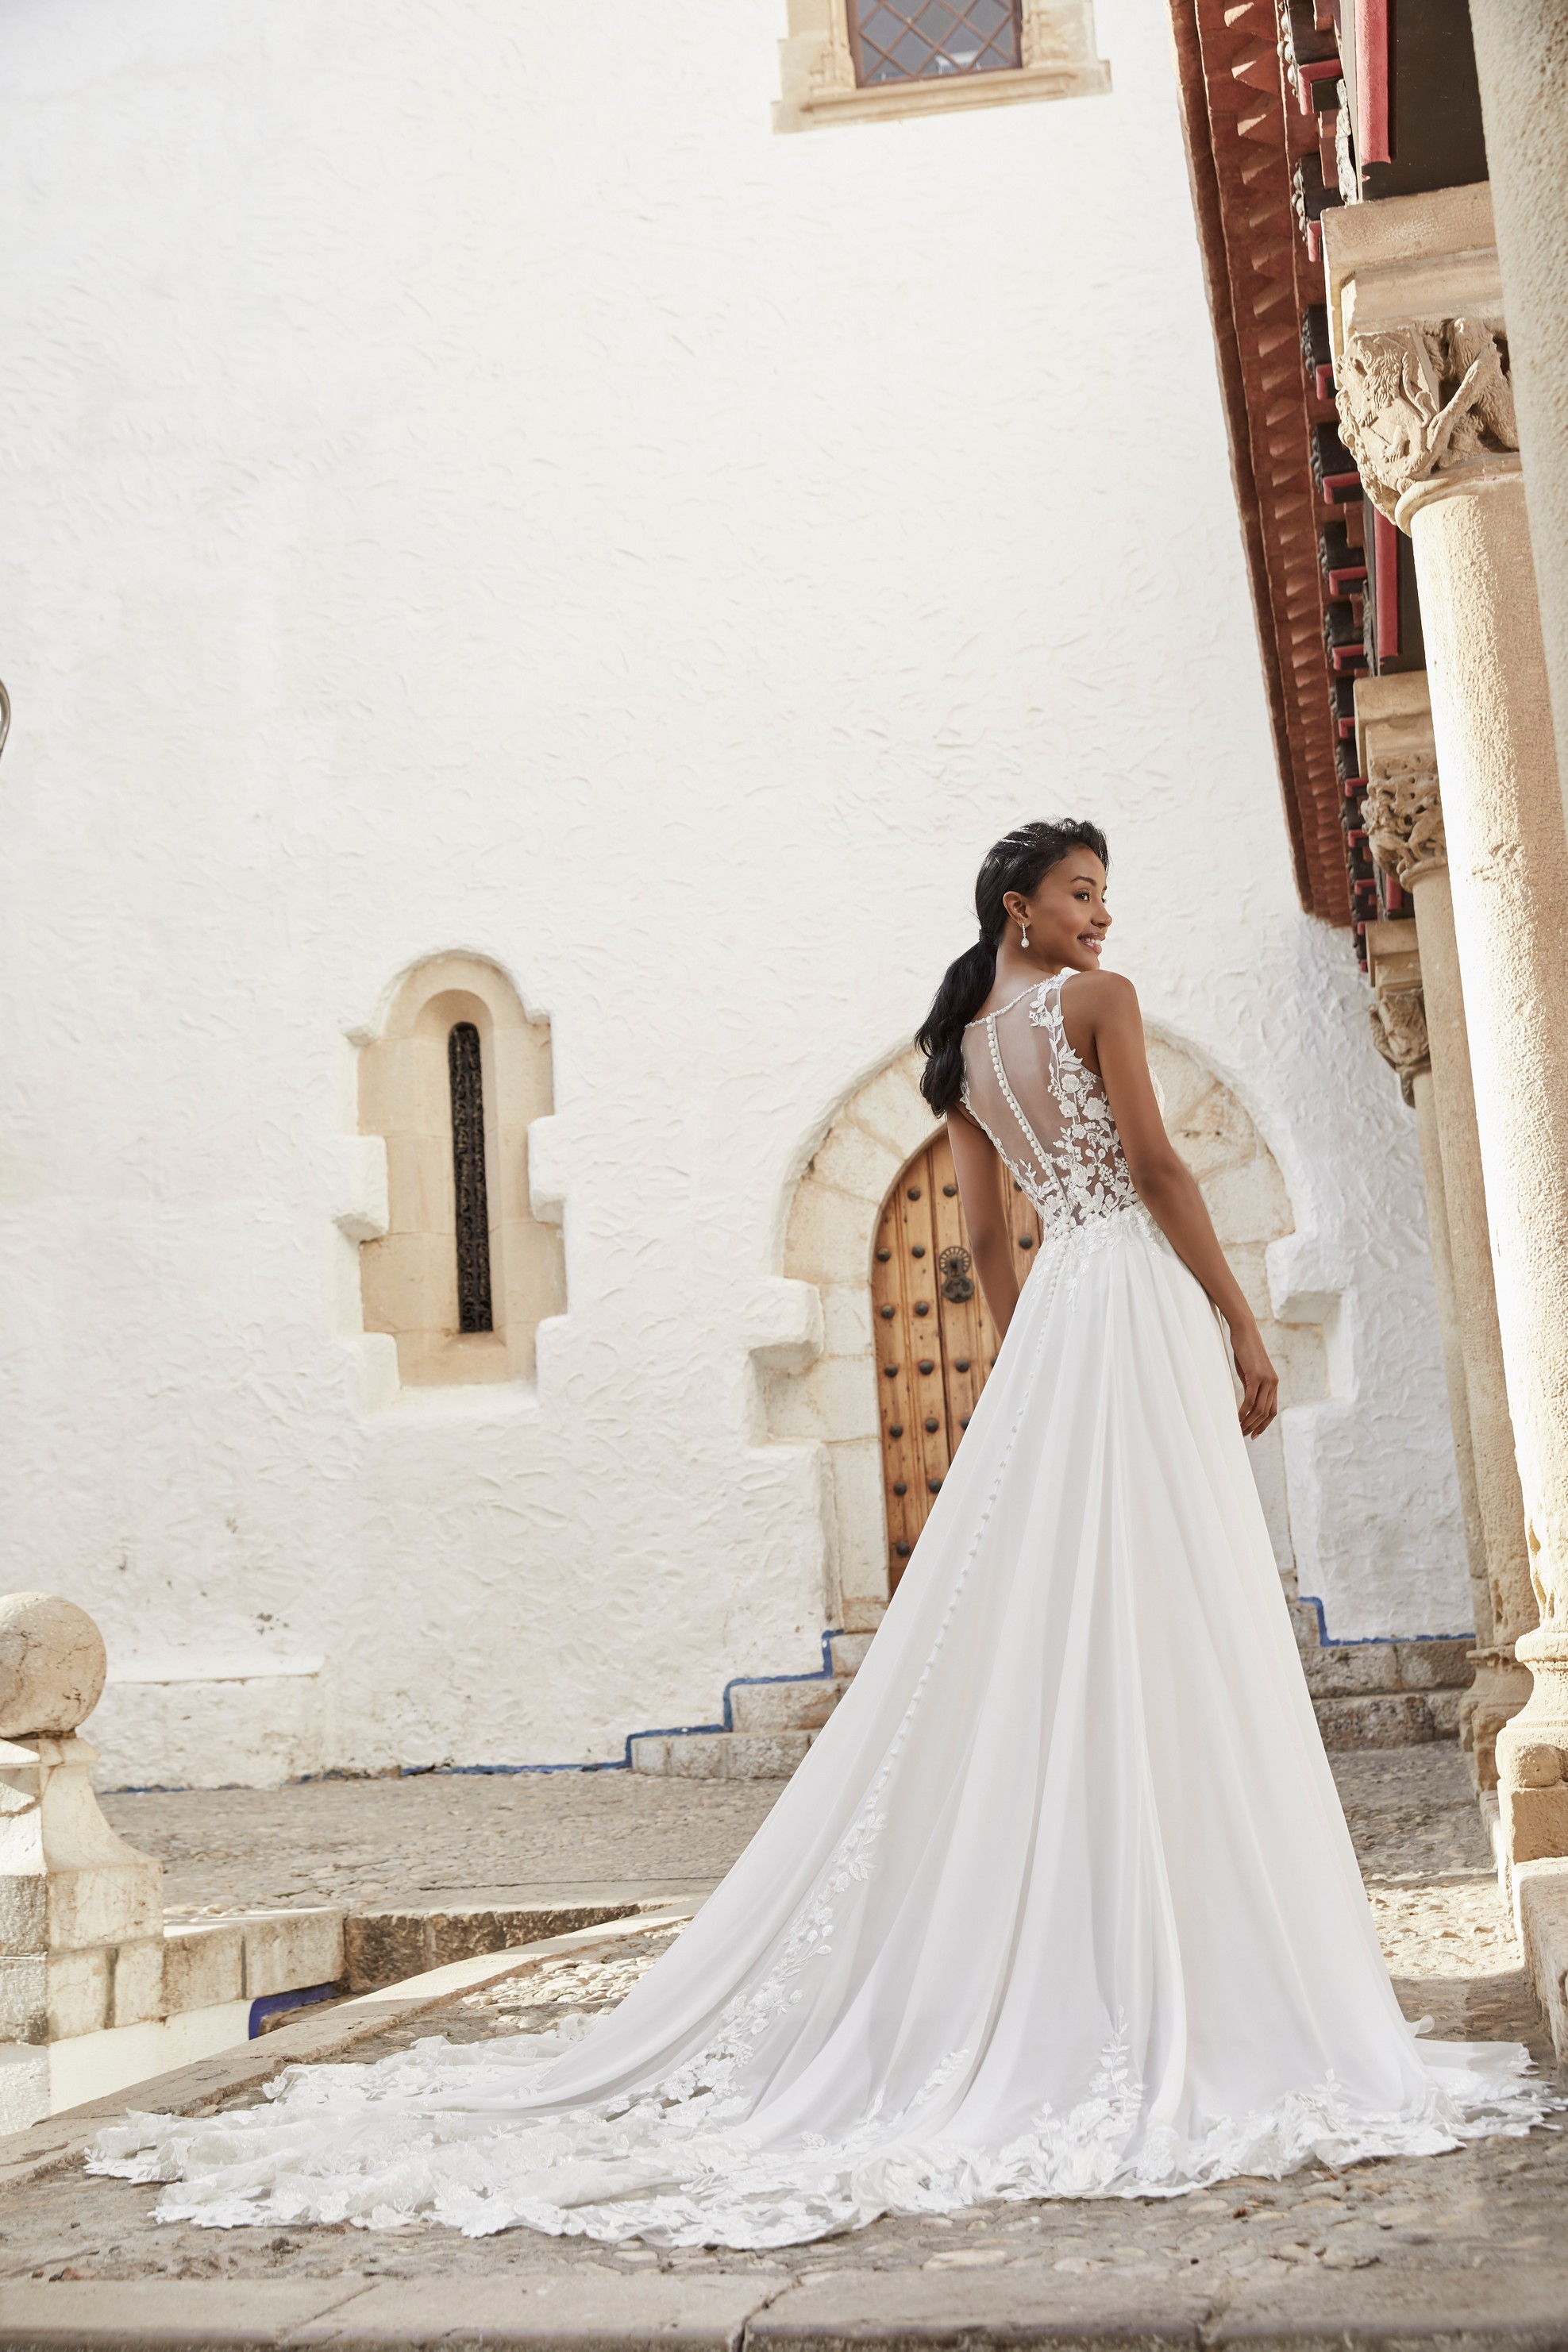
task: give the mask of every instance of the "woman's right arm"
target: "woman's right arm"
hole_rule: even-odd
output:
[[[999,1159],[988,1138],[959,1108],[948,1115],[948,1131],[970,1248],[987,1305],[1000,1335],[1005,1335],[1017,1303],[1019,1289]]]

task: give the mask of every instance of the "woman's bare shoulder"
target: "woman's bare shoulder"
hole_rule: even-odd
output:
[[[1139,1007],[1137,992],[1133,982],[1121,972],[1092,971],[1073,974],[1069,983],[1077,1011],[1093,1020],[1137,1015]]]

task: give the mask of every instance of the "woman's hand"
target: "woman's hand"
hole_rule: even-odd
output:
[[[1239,1415],[1242,1433],[1249,1439],[1260,1435],[1274,1421],[1278,1409],[1279,1377],[1264,1348],[1256,1321],[1249,1318],[1245,1324],[1238,1322],[1230,1324],[1230,1340],[1236,1369],[1244,1388]]]

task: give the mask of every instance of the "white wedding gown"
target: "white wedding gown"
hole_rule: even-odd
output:
[[[139,2117],[102,2135],[96,2169],[168,2183],[160,2217],[217,2224],[350,2220],[375,2228],[432,2219],[478,2234],[511,2226],[672,2245],[772,2246],[992,2198],[1174,2195],[1228,2177],[1448,2148],[1470,2135],[1524,2132],[1552,2101],[1516,2045],[1423,2043],[1396,2006],[1315,1721],[1239,1426],[1228,1362],[1213,1307],[1135,1197],[1102,1087],[1065,1043],[1061,974],[967,1031],[966,1104],[1043,1214],[1046,1233],[998,1358],[892,1605],[854,1683],[749,1847],[681,1938],[616,2010],[586,2030],[454,2046],[435,2039],[379,2063],[298,2069],[267,2105],[199,2118]]]

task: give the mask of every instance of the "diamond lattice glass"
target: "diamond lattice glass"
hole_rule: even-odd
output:
[[[862,87],[1018,68],[1021,63],[1019,0],[849,0],[849,19],[858,81]]]

